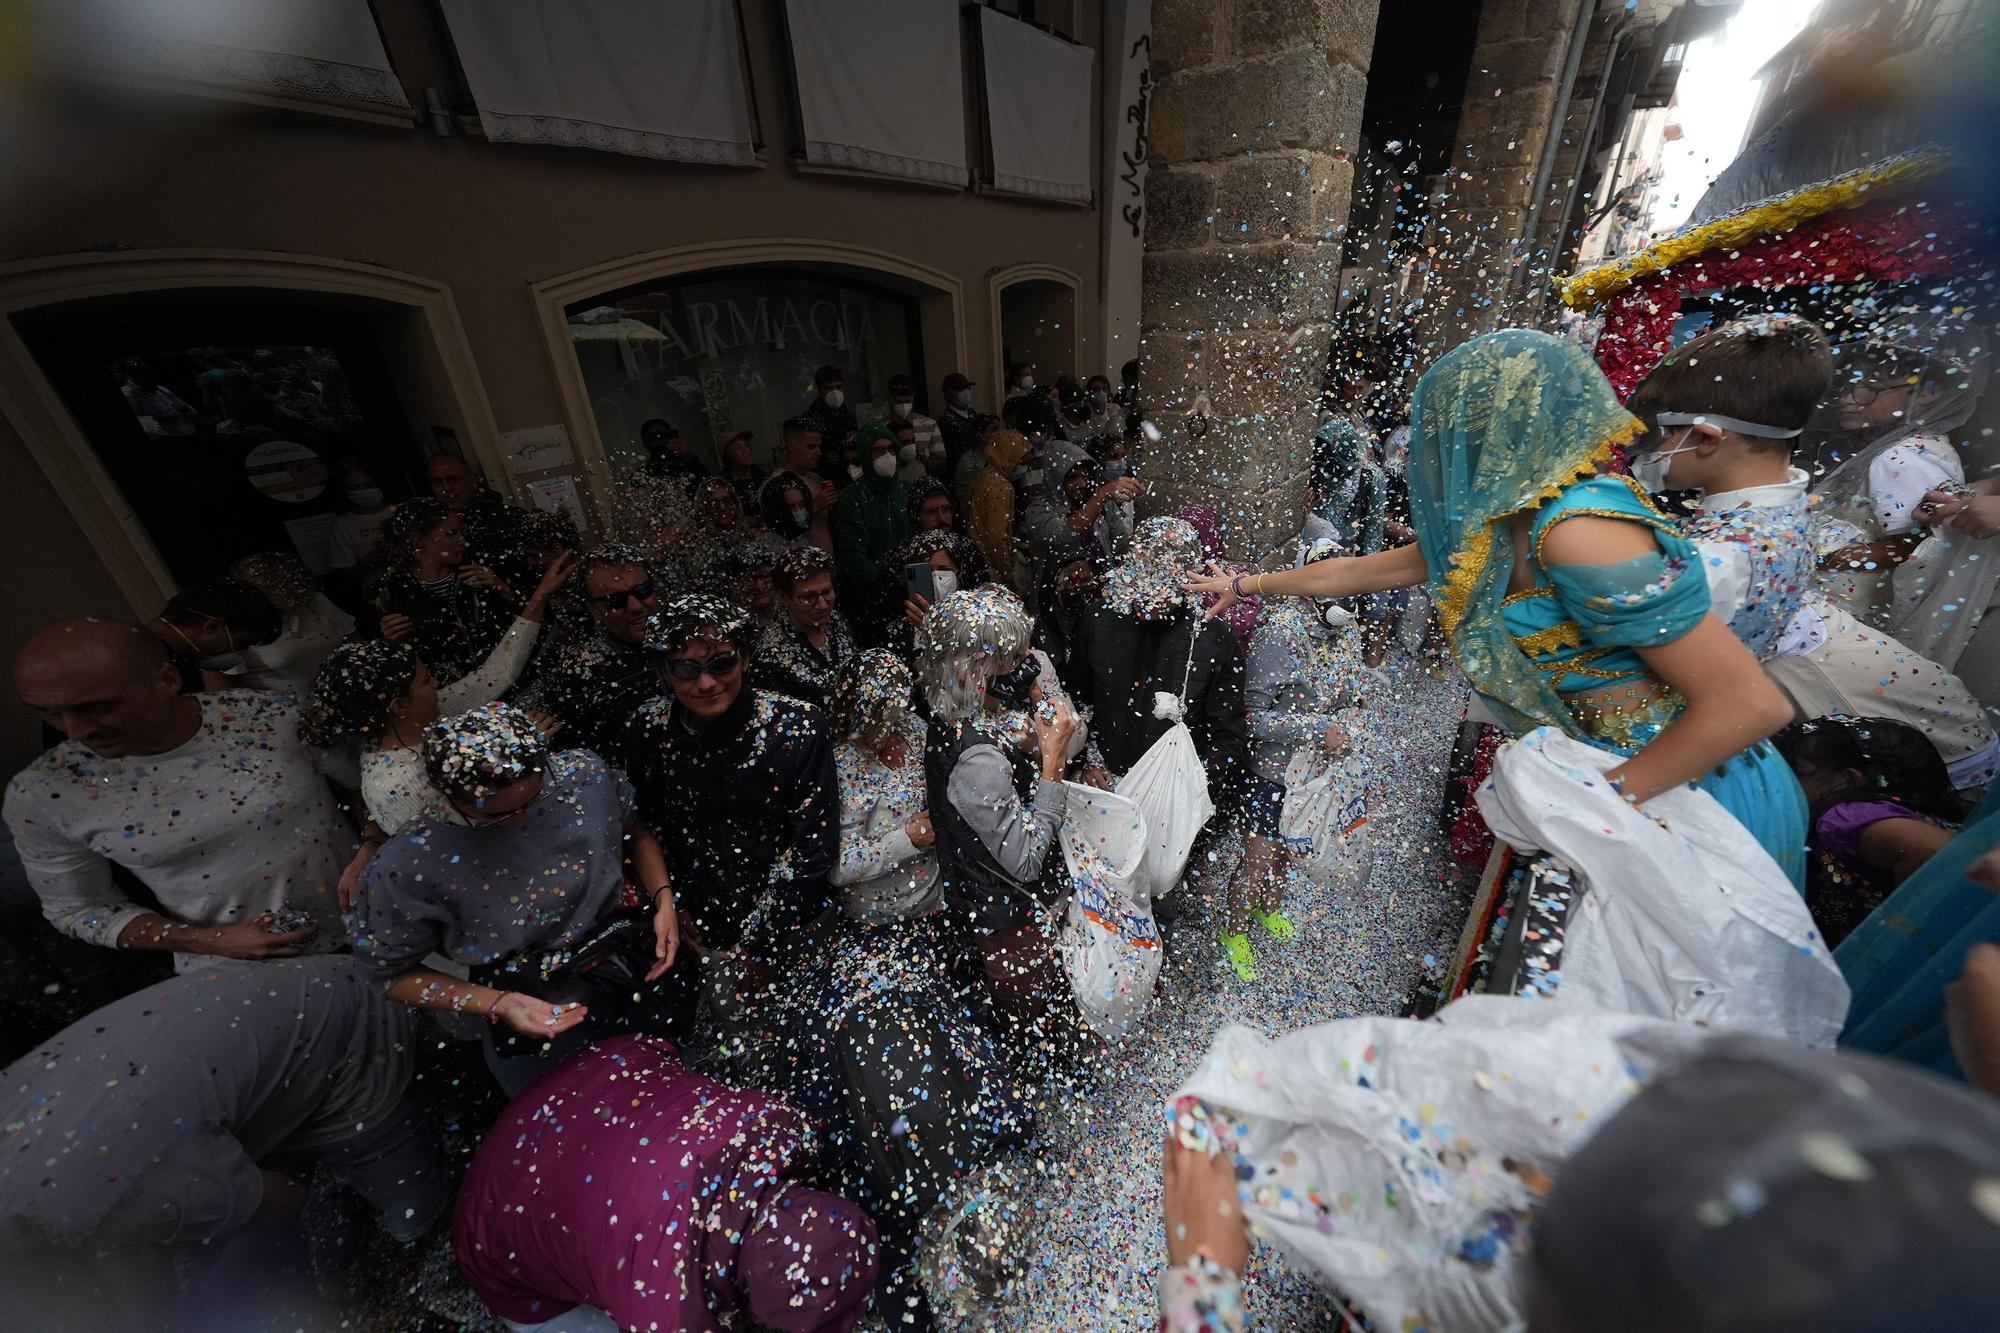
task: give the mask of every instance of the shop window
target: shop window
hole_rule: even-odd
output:
[[[844,370],[847,398],[863,419],[886,408],[886,381],[899,371],[913,375],[922,409],[927,378],[922,362],[916,298],[842,275],[752,269],[676,276],[573,303],[565,309],[571,337],[612,474],[621,477],[644,459],[639,430],[648,418],[665,418],[681,431],[704,462],[716,466],[721,445],[740,431],[751,431],[753,458],[767,466],[780,451],[780,423],[804,410],[814,397],[814,372],[824,364]]]
[[[237,557],[263,550],[294,551],[316,571],[326,568],[328,535],[342,500],[336,472],[342,460],[356,460],[394,499],[418,489],[422,463],[369,321],[362,316],[313,308],[159,299],[120,308],[90,304],[38,313],[22,323],[26,340],[174,577],[184,583],[215,575]]]

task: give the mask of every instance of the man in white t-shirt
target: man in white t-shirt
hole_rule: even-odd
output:
[[[184,695],[162,645],[138,625],[116,619],[80,618],[53,623],[32,638],[17,660],[15,683],[21,699],[69,737],[16,775],[5,792],[4,819],[46,917],[63,933],[111,948],[174,952],[183,971],[197,954],[252,959],[326,951],[342,936],[334,888],[354,842],[299,731],[299,707],[291,698],[247,689]],[[112,880],[114,863],[130,870],[161,903],[165,916],[129,901]]]

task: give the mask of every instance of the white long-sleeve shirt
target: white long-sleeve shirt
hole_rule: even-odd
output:
[[[441,799],[425,768],[420,748],[372,749],[362,753],[360,764],[361,795],[369,817],[383,832],[393,835],[412,817],[432,812]],[[470,674],[438,688],[438,716],[446,718],[498,699],[518,678],[538,637],[540,624],[518,617],[486,660]]]
[[[17,774],[6,790],[3,815],[45,915],[58,930],[88,942],[114,948],[121,930],[148,910],[123,897],[112,880],[112,865],[126,866],[148,887],[171,918],[193,924],[227,926],[286,906],[310,911],[321,926],[312,947],[329,950],[343,938],[334,890],[353,841],[311,753],[299,739],[300,709],[290,697],[250,689],[201,693],[202,725],[186,743],[162,754],[105,760],[75,741],[57,745]],[[190,955],[176,955],[177,967],[194,965]]]
[[[911,763],[902,768],[893,768],[864,746],[850,740],[835,747],[841,813],[839,855],[830,881],[843,889],[847,913],[866,924],[881,924],[920,915],[934,908],[940,898],[939,863],[934,849],[917,847],[907,832],[908,823],[927,809],[927,793],[923,762],[925,727],[921,720],[913,720],[909,739]]]

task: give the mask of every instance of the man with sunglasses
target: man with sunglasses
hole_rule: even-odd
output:
[[[609,544],[588,551],[581,562],[576,583],[583,594],[594,632],[554,653],[544,672],[544,704],[565,727],[564,743],[586,748],[615,763],[621,760],[619,749],[626,725],[641,703],[658,691],[659,654],[646,646],[646,637],[659,601],[659,585],[637,548]]]
[[[682,939],[693,943],[700,979],[727,1034],[746,1037],[770,1009],[771,991],[794,975],[793,963],[809,948],[810,926],[834,905],[829,879],[838,850],[838,809],[833,751],[821,710],[795,699],[752,687],[746,678],[759,627],[749,612],[722,597],[692,593],[662,606],[654,643],[663,654],[666,690],[646,703],[634,719],[624,748],[641,818],[664,849],[671,885],[683,916]]]

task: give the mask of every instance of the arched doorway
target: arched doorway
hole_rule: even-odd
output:
[[[431,451],[461,452],[503,487],[494,423],[448,288],[429,280],[348,261],[250,252],[174,251],[68,257],[25,262],[0,269],[0,409],[75,524],[95,550],[133,613],[148,616],[183,582],[219,571],[237,538],[260,547],[290,545],[310,562],[328,520],[321,474],[339,451],[381,451],[383,469],[412,478]]]
[[[1066,270],[1046,265],[1022,265],[995,273],[989,281],[995,362],[992,381],[996,387],[1006,384],[1006,367],[1019,361],[1037,365],[1042,382],[1052,383],[1058,375],[1077,373],[1079,344],[1077,332],[1078,278]]]
[[[948,275],[866,247],[793,240],[756,240],[675,249],[621,260],[535,284],[535,297],[584,472],[600,501],[612,496],[611,483],[644,457],[637,438],[646,419],[664,417],[686,435],[695,453],[713,466],[723,444],[738,431],[751,431],[753,457],[768,466],[779,449],[778,426],[811,401],[813,371],[822,364],[838,365],[848,377],[848,399],[863,416],[885,399],[888,376],[906,372],[915,379],[918,410],[934,413],[943,404],[929,402],[943,373],[964,363],[964,339],[959,284]]]

